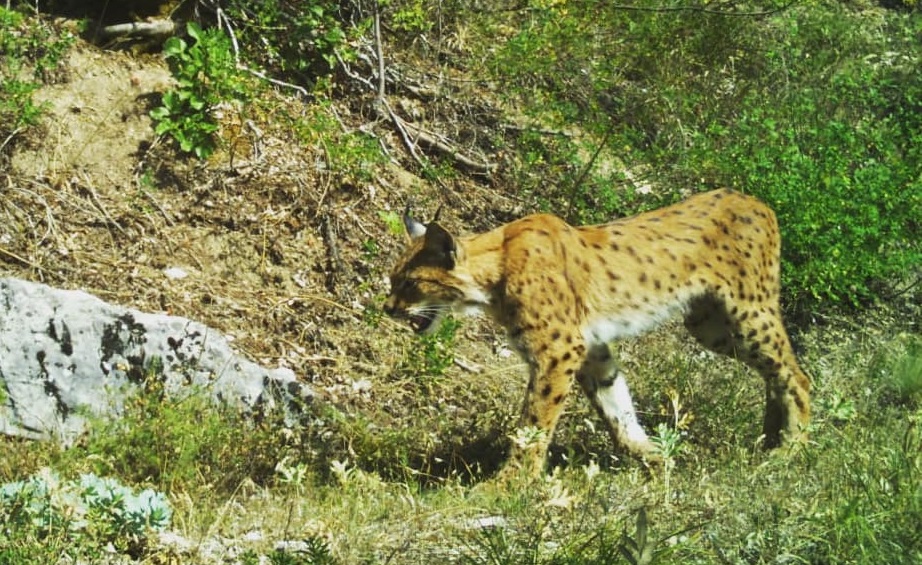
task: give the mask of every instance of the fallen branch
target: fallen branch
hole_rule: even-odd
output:
[[[334,224],[336,217],[332,212],[323,216],[322,223],[323,239],[327,249],[327,269],[325,285],[328,291],[335,294],[339,275],[343,270],[343,265],[336,237]]]
[[[306,88],[270,77],[266,73],[238,63],[237,68],[271,84],[282,87],[294,90],[306,99],[310,99],[312,95],[310,93]]]
[[[479,374],[483,372],[483,369],[477,365],[457,356],[455,356],[453,360],[454,364],[463,370],[475,374]]]
[[[0,151],[1,153],[4,149],[17,134],[24,130],[22,128],[17,128],[11,132],[3,142],[0,146]]]
[[[176,28],[176,24],[171,20],[152,20],[152,21],[117,24],[104,27],[100,30],[100,34],[106,38],[119,37],[156,37],[174,35]]]

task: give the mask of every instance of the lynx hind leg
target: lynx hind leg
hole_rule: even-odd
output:
[[[625,377],[618,367],[607,345],[602,344],[591,347],[583,365],[577,375],[577,379],[591,403],[605,423],[616,446],[625,449],[632,455],[648,462],[657,462],[661,460],[658,449],[654,446],[639,423]]]
[[[810,381],[799,365],[790,343],[789,338],[778,315],[753,313],[745,321],[740,323],[740,332],[735,336],[744,361],[761,373],[765,383],[765,394],[766,404],[763,428],[765,447],[772,448],[788,442],[798,442],[803,440],[810,417]]]
[[[764,380],[766,404],[763,424],[764,444],[766,448],[776,447],[787,441],[798,441],[804,438],[804,431],[810,419],[809,395],[811,383],[799,365],[780,317],[777,303],[768,306],[755,304],[739,305],[709,296],[694,300],[684,323],[693,336],[704,346],[716,352],[736,357],[759,372]]]

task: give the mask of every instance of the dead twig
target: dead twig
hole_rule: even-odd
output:
[[[310,92],[306,89],[300,86],[273,78],[260,71],[251,68],[245,65],[238,65],[237,68],[265,81],[278,86],[294,90],[306,99],[312,98]]]
[[[476,173],[487,175],[492,174],[497,165],[477,161],[457,151],[449,142],[441,140],[437,135],[413,124],[411,124],[395,116],[394,119],[400,120],[404,128],[415,131],[415,138],[420,142],[432,149],[444,155],[448,156],[466,168]]]
[[[332,213],[326,213],[321,221],[323,239],[327,249],[327,267],[328,271],[326,275],[325,285],[328,291],[335,294],[339,275],[343,268],[342,260],[340,255],[335,226],[336,218]]]
[[[57,234],[56,221],[51,207],[46,199],[41,194],[23,187],[16,187],[14,190],[23,194],[30,196],[40,203],[45,211],[45,217],[46,229],[44,234],[40,238],[35,231],[35,225],[32,221],[31,216],[27,215],[28,220],[33,231],[37,244],[43,243],[51,238],[55,238]],[[34,184],[47,189],[47,186],[41,184],[36,181],[30,181]]]
[[[4,149],[11,141],[16,135],[23,131],[23,128],[17,128],[11,132],[6,138],[0,146],[0,154]]]
[[[79,190],[89,195],[92,202],[95,207],[103,216],[107,225],[114,227],[124,236],[128,235],[124,228],[110,215],[107,209],[100,200],[94,189],[93,189],[89,178],[85,178],[83,183],[78,184]]]
[[[46,269],[24,258],[17,254],[2,247],[0,247],[0,254],[22,265],[42,272],[47,273]]]
[[[142,188],[139,188],[139,192],[148,199],[151,203],[161,214],[166,220],[168,225],[173,226],[175,225],[175,221],[172,217],[161,205],[154,197],[150,192]]]
[[[312,294],[299,294],[284,299],[277,302],[271,306],[270,311],[288,306],[291,302],[296,301],[304,302],[307,301],[318,302],[343,311],[356,317],[357,322],[362,316],[362,311],[359,311],[349,306],[335,301],[320,295]],[[401,323],[388,317],[383,317],[380,321],[394,329],[412,332],[412,330],[407,324]]]
[[[482,373],[483,369],[479,366],[465,359],[455,356],[453,360],[454,364],[463,370],[473,374],[478,374]]]

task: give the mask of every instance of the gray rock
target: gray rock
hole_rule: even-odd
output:
[[[148,313],[113,305],[82,291],[60,290],[41,284],[10,278],[0,278],[0,433],[34,439],[55,439],[67,444],[85,431],[89,415],[116,416],[121,413],[125,398],[139,389],[145,378],[160,378],[168,395],[208,394],[214,399],[250,411],[281,407],[291,419],[313,398],[313,392],[288,369],[265,369],[234,352],[222,334],[200,323],[179,317]]]

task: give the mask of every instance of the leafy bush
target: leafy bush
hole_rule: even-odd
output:
[[[251,2],[244,0],[230,0],[225,7],[226,13],[238,37],[240,46],[248,59],[275,74],[299,84],[312,84],[320,77],[328,75],[336,64],[336,52],[345,48],[347,36],[341,21],[345,19],[339,11],[348,9],[348,3],[342,7],[337,3],[324,0],[311,0],[307,2],[298,2],[290,0],[263,0],[259,2]]]
[[[206,393],[192,393],[186,398],[167,397],[155,370],[145,377],[143,390],[126,401],[121,417],[117,420],[97,422],[86,443],[70,450],[62,456],[67,460],[88,457],[95,472],[107,475],[115,475],[134,482],[147,482],[167,492],[178,490],[189,491],[204,487],[200,480],[202,476],[214,477],[207,486],[208,492],[219,494],[232,491],[242,482],[267,483],[273,478],[277,461],[284,455],[289,436],[279,414],[270,414],[256,423],[231,406],[216,406]]]
[[[910,406],[922,406],[922,336],[910,334],[905,334],[890,347],[881,349],[873,366],[872,376],[879,379],[884,397],[899,405]]]
[[[731,127],[712,131],[697,158],[713,163],[715,175],[728,184],[758,194],[777,210],[785,249],[783,281],[792,300],[799,302],[830,302],[857,305],[872,298],[885,296],[887,283],[907,283],[922,260],[919,226],[922,215],[922,151],[918,148],[922,137],[922,82],[915,63],[922,55],[918,42],[900,35],[906,32],[898,25],[873,35],[861,31],[852,15],[839,9],[821,13],[797,12],[779,20],[778,26],[790,26],[792,32],[777,47],[779,55],[766,58],[771,75],[793,86],[770,89],[768,84],[742,99],[739,112]],[[821,48],[832,43],[840,46],[842,54],[830,60]],[[817,53],[817,57],[793,59],[797,53]]]
[[[509,38],[492,59],[491,72],[508,86],[507,95],[520,99],[540,133],[527,131],[511,141],[523,157],[516,182],[525,189],[557,186],[557,198],[539,199],[543,205],[576,221],[602,221],[672,201],[679,190],[699,190],[726,185],[760,196],[777,210],[782,231],[786,301],[804,309],[823,305],[860,305],[887,295],[892,284],[910,284],[922,260],[922,238],[919,229],[922,204],[922,76],[917,71],[922,52],[918,40],[922,18],[885,11],[871,15],[838,3],[776,11],[772,2],[758,3],[748,11],[767,11],[766,17],[725,17],[720,10],[691,5],[684,11],[662,10],[657,2],[642,3],[629,10],[615,5],[595,4],[574,9],[563,3],[537,2],[528,10],[514,13],[515,26],[486,16],[484,28]],[[584,132],[582,139],[545,133],[544,126],[577,127]],[[591,174],[579,177],[588,165]]]
[[[292,118],[291,128],[304,145],[324,148],[325,168],[339,178],[341,182],[353,185],[359,185],[373,180],[379,166],[387,162],[387,156],[382,149],[377,139],[360,131],[344,132],[340,123],[335,117],[329,103],[321,103],[310,105],[302,115]]]
[[[718,158],[732,184],[746,188],[769,202],[778,214],[784,247],[783,284],[795,300],[813,299],[857,304],[879,294],[880,284],[887,281],[904,283],[922,259],[917,222],[922,215],[922,184],[911,178],[905,168],[868,158],[867,147],[887,143],[886,131],[862,133],[841,122],[828,122],[809,132],[796,132],[796,121],[777,122],[768,112],[757,110],[737,124],[740,130],[750,135],[749,139]],[[760,139],[776,139],[776,143],[753,143]]]
[[[214,114],[216,107],[223,102],[234,99],[247,100],[246,83],[236,67],[230,40],[218,29],[203,30],[193,21],[187,25],[188,35],[195,41],[191,45],[180,37],[171,37],[164,43],[164,52],[172,73],[178,84],[163,95],[162,105],[149,113],[155,122],[155,130],[159,135],[168,134],[178,142],[182,151],[194,153],[201,160],[212,154],[216,147],[214,135],[218,128],[217,118]]]
[[[448,317],[443,320],[440,327],[432,333],[419,336],[418,341],[408,352],[407,357],[397,370],[402,373],[416,378],[431,377],[440,377],[453,365],[455,353],[455,336],[460,324],[455,318]]]
[[[79,542],[99,547],[111,544],[124,551],[142,546],[150,532],[162,530],[169,526],[172,510],[164,494],[147,489],[137,492],[112,478],[101,478],[93,474],[85,474],[75,481],[63,481],[53,472],[47,469],[24,480],[0,485],[0,517],[4,527],[0,532],[0,547],[28,540],[55,536],[62,541]],[[2,551],[0,551],[0,561],[5,562]]]

